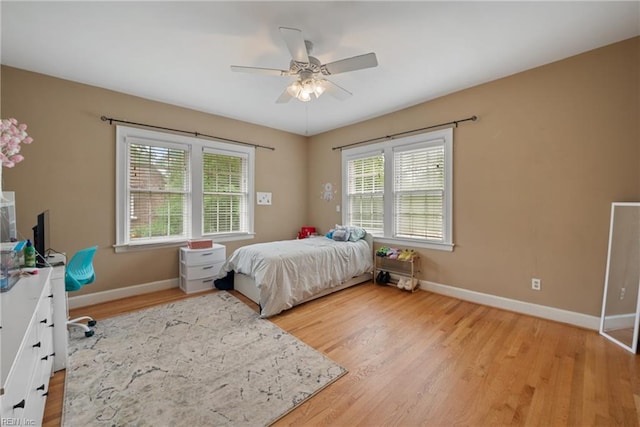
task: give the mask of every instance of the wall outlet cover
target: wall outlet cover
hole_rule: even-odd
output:
[[[271,205],[272,203],[272,193],[270,192],[257,192],[257,204],[260,205]]]

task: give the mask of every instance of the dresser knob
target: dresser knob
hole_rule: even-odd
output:
[[[23,408],[25,407],[25,400],[23,399],[22,401],[12,407],[14,408],[12,409]]]
[[[42,392],[45,388],[45,386],[43,383],[42,385],[36,388],[36,390],[42,390]]]
[[[40,359],[43,361],[49,360],[48,359],[49,356],[48,355],[43,357]]]
[[[47,319],[46,318],[42,320],[41,319],[40,323],[45,324],[47,323]]]
[[[52,294],[48,295],[48,298],[53,298],[54,296],[55,295]]]
[[[41,347],[41,342],[37,342],[37,343],[31,346],[34,348],[39,347],[37,348]]]

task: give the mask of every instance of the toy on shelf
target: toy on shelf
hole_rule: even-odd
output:
[[[396,259],[400,261],[410,261],[416,257],[417,255],[413,249],[399,249],[387,247],[380,247],[376,252],[376,256],[386,258],[392,259]]]

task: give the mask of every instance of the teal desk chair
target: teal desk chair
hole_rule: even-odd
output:
[[[93,259],[98,246],[94,246],[78,251],[67,264],[65,274],[65,288],[67,292],[78,291],[84,286],[95,282],[95,274],[93,266]],[[67,321],[67,326],[74,326],[82,328],[85,332],[85,337],[90,337],[94,335],[94,331],[90,327],[95,326],[97,322],[92,318],[88,316],[84,316],[73,319]],[[86,325],[80,322],[85,320],[88,321]]]

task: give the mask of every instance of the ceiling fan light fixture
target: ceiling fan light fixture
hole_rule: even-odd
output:
[[[316,85],[314,80],[312,79],[307,79],[302,85],[303,91],[307,93],[308,94],[314,93]]]
[[[311,100],[311,95],[303,90],[302,90],[297,97],[297,99],[303,102],[307,102]]]
[[[303,80],[301,79],[294,81],[288,86],[286,90],[289,95],[303,102],[307,102],[311,100],[313,95],[318,99],[326,89],[324,85],[325,79],[308,78]]]
[[[302,90],[302,87],[299,81],[296,81],[287,87],[287,92],[293,97],[298,97]]]
[[[326,89],[325,84],[326,80],[324,79],[320,79],[315,82],[314,92],[316,97],[317,98],[318,98],[324,93]]]

